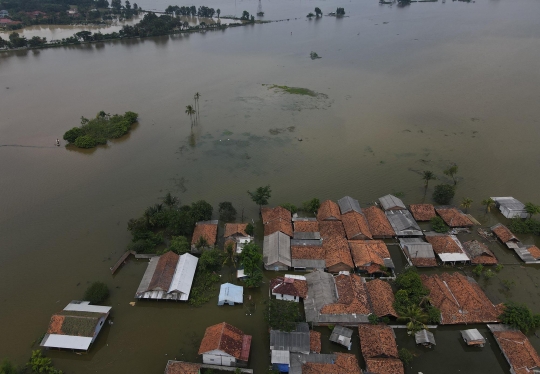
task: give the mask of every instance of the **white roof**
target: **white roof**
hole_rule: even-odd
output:
[[[73,301],[67,305],[64,309],[64,310],[69,311],[77,311],[86,312],[103,313],[105,314],[110,313],[109,312],[112,307],[107,306],[89,305],[89,301],[83,301],[79,302]]]
[[[243,303],[243,286],[238,286],[230,283],[226,283],[221,285],[220,290],[218,301],[231,301],[235,303]]]
[[[297,275],[287,274],[286,273],[285,278],[288,278],[300,280],[306,280],[306,277],[305,276]]]
[[[68,335],[50,334],[42,341],[40,345],[44,347],[55,348],[75,349],[80,350],[87,350],[92,342],[93,337],[72,336]]]
[[[241,278],[246,277],[246,275],[243,268],[242,269],[238,269],[237,272],[237,278]]]
[[[173,291],[182,292],[181,300],[188,300],[198,260],[198,258],[188,253],[187,253],[180,256],[178,261],[172,281],[170,286],[168,292],[169,293]]]
[[[468,261],[470,260],[468,256],[464,253],[440,253],[442,254],[438,254],[439,258],[444,262]]]
[[[274,363],[279,364],[290,364],[290,352],[287,350],[272,350],[271,355],[271,363],[274,364]]]
[[[393,195],[389,194],[379,198],[379,202],[380,202],[384,210],[395,209],[395,208],[400,209],[406,209],[406,207],[401,199],[400,199]]]

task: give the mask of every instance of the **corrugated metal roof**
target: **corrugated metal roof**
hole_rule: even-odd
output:
[[[332,331],[329,340],[347,347],[350,347],[353,330],[342,326],[336,325]]]
[[[393,195],[389,194],[379,198],[379,201],[381,205],[384,210],[395,209],[406,209],[406,207],[401,199],[400,199]]]
[[[284,350],[288,352],[303,353],[309,354],[310,350],[310,340],[309,325],[304,322],[302,323],[297,323],[295,330],[288,332],[273,330],[270,331],[270,350]]]
[[[333,364],[336,359],[336,354],[310,354],[290,353],[290,363],[289,374],[302,374],[302,365],[309,362],[314,363]]]
[[[198,261],[198,258],[188,253],[186,253],[180,256],[176,267],[174,275],[168,290],[168,293],[175,292],[173,291],[180,292],[185,295],[185,300],[188,299],[197,265]]]
[[[462,335],[463,338],[467,343],[471,341],[481,341],[485,344],[485,340],[484,338],[477,329],[470,329],[466,330],[462,330],[460,331]]]
[[[338,204],[342,215],[348,212],[355,211],[359,213],[362,213],[362,211],[359,203],[358,200],[354,199],[350,196],[346,196],[338,200]]]
[[[67,305],[64,309],[64,310],[69,311],[77,311],[90,312],[107,314],[113,308],[108,306],[89,305],[89,301],[83,301],[81,302],[77,301],[73,301]]]
[[[319,269],[323,270],[326,266],[326,264],[325,260],[307,259],[292,259],[291,261],[292,263],[292,267],[298,268]]]
[[[231,302],[239,304],[243,303],[243,286],[238,286],[230,283],[226,283],[221,285],[218,299],[218,303],[221,302]]]
[[[409,211],[405,210],[391,210],[385,212],[386,215],[391,225],[395,232],[399,236],[412,236],[416,235],[419,236],[424,235],[417,223],[414,219]]]
[[[469,257],[464,253],[440,253],[442,254],[438,254],[438,255],[442,262],[453,262],[470,261]]]
[[[266,266],[270,266],[278,262],[283,264],[287,266],[291,266],[291,249],[290,251],[291,242],[290,237],[285,234],[281,232],[275,232],[274,234],[268,235],[264,237],[263,246],[263,261]]]
[[[314,217],[302,217],[294,216],[297,214],[293,215],[292,220],[293,222],[306,221],[310,221],[315,222],[318,220]]]
[[[422,344],[429,343],[435,345],[436,345],[435,340],[433,333],[430,332],[424,329],[415,333],[415,340],[417,344]]]
[[[307,322],[318,321],[319,319],[319,312],[324,305],[335,303],[338,299],[335,283],[332,275],[318,270],[305,275],[308,285],[308,298],[304,300],[304,307]]]
[[[293,236],[293,240],[320,240],[321,238],[320,233],[318,232],[294,232]]]
[[[516,199],[512,197],[492,197],[492,198],[495,202],[501,206],[505,207],[510,210],[523,210],[525,209],[525,205],[523,203]]]
[[[285,364],[289,365],[290,363],[290,352],[286,350],[272,350],[271,353],[271,363],[274,364]]]
[[[39,346],[53,348],[73,349],[82,350],[87,350],[92,342],[93,337],[72,336],[68,335],[52,334],[47,334]]]
[[[322,246],[322,240],[318,240],[298,239],[291,239],[290,241],[290,245],[293,246]]]

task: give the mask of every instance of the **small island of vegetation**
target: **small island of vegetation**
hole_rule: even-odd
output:
[[[122,115],[115,114],[113,115],[100,111],[95,118],[89,120],[85,117],[81,117],[81,126],[70,129],[64,134],[63,139],[79,148],[93,148],[97,146],[106,144],[109,139],[116,139],[126,134],[131,130],[131,126],[137,121],[138,114],[130,111],[126,112]]]

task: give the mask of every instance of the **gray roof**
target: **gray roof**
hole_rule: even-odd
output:
[[[300,323],[297,323],[295,330],[288,332],[273,330],[270,331],[270,350],[284,350],[292,352],[309,354],[310,350],[310,338],[309,325],[304,322]]]
[[[362,213],[362,211],[359,203],[358,200],[354,199],[350,196],[346,196],[338,200],[338,204],[342,215],[348,212],[355,211],[359,213]]]
[[[382,207],[386,212],[386,210],[397,209],[406,209],[406,207],[401,199],[400,199],[395,196],[389,194],[379,198],[379,201]]]
[[[290,245],[293,246],[322,246],[322,240],[298,239],[291,239],[290,241]]]
[[[510,210],[523,210],[525,209],[525,205],[518,200],[512,197],[492,197],[492,198],[498,205],[506,208]]]
[[[477,329],[470,329],[466,330],[462,330],[460,331],[462,336],[464,340],[468,343],[471,341],[481,341],[485,344],[485,340],[484,338]]]
[[[415,333],[415,338],[416,344],[425,344],[427,343],[435,345],[435,339],[433,333],[430,332],[424,329]]]
[[[351,343],[352,333],[353,335],[353,330],[342,326],[336,325],[332,331],[329,340],[336,343],[349,347]]]
[[[217,225],[219,222],[219,220],[210,220],[208,221],[200,221],[195,224],[197,225],[204,224],[208,224]]]
[[[418,238],[400,238],[400,245],[406,248],[411,258],[435,258],[435,254],[432,247],[430,243],[425,242]]]
[[[291,260],[292,264],[292,267],[299,268],[318,269],[323,270],[326,266],[326,264],[325,260],[305,259],[293,259]]]
[[[293,222],[306,221],[316,221],[318,220],[314,217],[302,217],[294,216],[293,214],[292,220]]]
[[[277,232],[264,237],[263,246],[263,261],[265,266],[270,266],[277,263],[280,263],[287,266],[291,266],[291,252],[290,248],[291,242],[289,236],[281,232]]]
[[[294,240],[320,240],[321,238],[320,233],[318,232],[294,232],[293,237]]]
[[[384,258],[383,261],[384,265],[386,268],[395,269],[395,266],[391,258]]]
[[[391,210],[385,212],[388,219],[397,236],[422,236],[423,232],[422,231],[408,210]]]
[[[290,363],[289,374],[302,374],[302,365],[306,363],[314,363],[333,364],[336,359],[336,354],[312,354],[290,353]]]

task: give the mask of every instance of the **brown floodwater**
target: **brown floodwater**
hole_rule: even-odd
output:
[[[89,354],[80,356],[67,352],[47,352],[58,368],[70,373],[161,373],[168,359],[197,360],[198,345],[206,327],[225,320],[254,336],[250,366],[261,374],[269,365],[267,328],[261,316],[267,289],[245,291],[253,296],[254,306],[217,307],[217,296],[201,309],[178,303],[142,302],[130,306],[147,262],[132,260],[113,277],[108,270],[130,242],[125,223],[170,191],[186,203],[205,198],[217,209],[219,201],[230,201],[250,219],[258,219],[257,208],[245,191],[270,183],[272,190],[271,205],[288,202],[298,204],[313,197],[336,199],[350,194],[365,206],[384,194],[402,192],[406,204],[423,201],[422,170],[433,170],[442,182],[448,181],[441,171],[455,161],[460,167],[456,202],[467,196],[475,200],[470,212],[486,226],[505,221],[497,212],[485,214],[479,202],[489,196],[513,196],[521,200],[539,203],[539,110],[538,101],[540,46],[539,4],[536,0],[416,3],[404,8],[367,2],[281,0],[263,3],[266,18],[291,20],[198,34],[130,40],[40,50],[0,52],[0,355],[23,365],[30,355],[33,342],[45,332],[50,316],[72,300],[81,298],[89,281],[106,281],[110,287],[114,324],[105,327]],[[457,327],[436,329],[437,347],[430,351],[414,348],[403,330],[398,332],[398,345],[413,348],[418,355],[408,373],[505,373],[509,370],[493,341],[481,351],[466,349],[460,341]],[[140,113],[140,123],[128,136],[88,152],[53,145],[56,138],[78,123],[81,116],[89,117],[101,110],[115,114],[130,110]],[[540,313],[539,266],[522,266],[514,254],[494,242],[490,247],[506,266],[494,279],[478,281],[495,303],[510,300],[527,303],[535,312]],[[256,11],[256,0],[220,3],[222,15]],[[317,5],[326,13],[343,5],[349,17],[341,19],[330,17],[308,21],[303,17]],[[314,98],[275,92],[263,83],[307,88],[321,94]],[[200,123],[192,130],[184,111],[196,92],[200,92]],[[516,285],[508,291],[501,285],[504,279],[514,280]],[[536,237],[522,236],[524,243],[540,245]],[[324,339],[324,353],[339,350]],[[396,262],[403,263],[399,250],[392,246]],[[532,344],[540,350],[540,340],[531,334]],[[230,280],[230,270],[224,269],[223,280]],[[310,51],[323,58],[311,61]],[[359,355],[357,339],[352,350]]]

